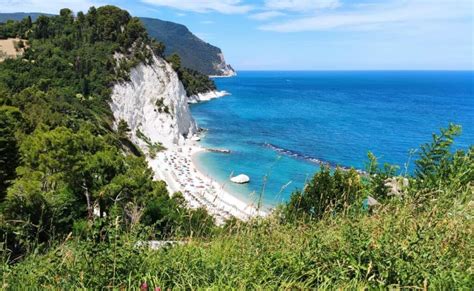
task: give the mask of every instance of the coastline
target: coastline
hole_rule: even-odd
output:
[[[221,75],[209,75],[208,77],[212,79],[215,78],[229,78],[237,76],[237,73],[234,71],[226,73],[225,73]]]
[[[158,153],[155,158],[148,158],[148,162],[155,174],[155,179],[164,180],[167,184],[168,189],[170,193],[181,192],[183,195],[189,207],[194,208],[205,207],[209,213],[215,217],[218,224],[223,224],[225,221],[233,216],[242,220],[247,220],[256,216],[266,216],[268,213],[260,209],[255,205],[247,203],[237,197],[225,189],[225,184],[221,185],[217,181],[203,173],[196,164],[195,155],[206,150],[189,139],[185,145],[175,147]]]
[[[220,98],[228,95],[232,95],[230,93],[226,91],[221,91],[213,90],[205,93],[201,93],[193,95],[188,98],[188,103],[190,104],[194,104],[202,102],[211,101],[209,100]]]
[[[196,143],[200,138],[194,134],[199,131],[189,109],[189,103],[206,101],[227,95],[230,93],[215,90],[193,96],[193,98],[188,97],[185,90],[176,73],[169,64],[162,59],[154,56],[152,64],[148,65],[141,64],[131,70],[129,82],[118,83],[114,86],[110,105],[116,121],[123,120],[128,124],[131,134],[130,138],[146,155],[149,166],[154,172],[154,179],[165,181],[170,194],[181,191],[188,206],[192,208],[204,207],[215,218],[217,223],[221,224],[231,217],[246,220],[253,217],[266,215],[265,211],[261,211],[254,205],[248,204],[242,201],[225,189],[226,182],[220,185],[211,177],[207,176],[196,167],[192,158],[194,154],[205,150]],[[163,145],[166,149],[154,155],[150,155],[150,148],[157,144]],[[169,112],[157,109],[157,101],[168,108]],[[155,86],[158,80],[167,86]]]

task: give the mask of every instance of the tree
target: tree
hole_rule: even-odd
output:
[[[453,124],[449,124],[448,128],[441,129],[441,134],[432,134],[432,142],[422,145],[418,160],[415,162],[416,166],[415,172],[416,186],[421,189],[436,189],[449,187],[453,187],[452,195],[456,195],[463,192],[462,190],[471,187],[474,180],[474,146],[470,146],[467,150],[459,150],[453,151],[452,146],[455,138],[461,134],[461,126]],[[435,195],[438,191],[430,191],[431,195]]]
[[[455,137],[461,135],[461,127],[458,125],[450,124],[447,129],[441,129],[441,134],[432,134],[432,142],[421,146],[420,158],[415,163],[416,165],[415,174],[417,178],[434,183],[446,177],[442,177],[446,173],[447,167],[452,157],[450,150],[452,144]]]
[[[133,17],[128,22],[125,28],[125,39],[123,45],[128,46],[132,45],[134,41],[138,39],[138,38],[142,38],[146,34],[146,30],[139,18],[135,17]]]
[[[348,171],[337,168],[332,175],[329,167],[322,167],[320,171],[314,175],[313,179],[306,185],[303,191],[296,191],[291,195],[290,200],[285,209],[288,218],[303,216],[309,217],[311,219],[320,219],[326,212],[341,212],[346,210],[355,201],[361,197],[363,186],[359,175],[356,171],[352,169]]]
[[[165,43],[159,42],[155,41],[157,40],[152,40],[151,44],[150,46],[154,53],[156,55],[160,57],[164,57],[164,53],[166,48],[164,44]]]
[[[15,177],[15,170],[18,165],[19,159],[18,146],[18,142],[15,135],[21,124],[22,116],[20,112],[17,108],[6,106],[0,106],[0,201],[5,197],[6,191],[11,182]]]
[[[171,55],[167,58],[167,61],[171,63],[173,69],[178,73],[181,67],[181,59],[179,55],[175,53]]]
[[[69,19],[73,17],[73,14],[71,10],[67,8],[62,8],[64,9],[61,9],[59,14],[62,18]]]
[[[18,48],[21,50],[25,48],[25,44],[24,44],[23,40],[20,40],[18,43]]]
[[[121,119],[118,124],[117,128],[117,132],[119,136],[119,137],[123,138],[127,138],[127,135],[131,130],[128,125],[128,124],[125,120]]]
[[[41,39],[42,38],[46,38],[50,36],[50,30],[49,32],[50,27],[49,26],[50,22],[50,18],[46,17],[48,16],[40,15],[36,21],[35,24],[36,27],[34,31],[35,33],[35,38]]]
[[[108,5],[97,8],[97,14],[96,19],[97,23],[96,27],[98,31],[98,36],[101,40],[114,41],[118,40],[119,36],[122,32],[121,29],[126,26],[129,22],[131,18],[130,14],[126,11],[114,6]]]

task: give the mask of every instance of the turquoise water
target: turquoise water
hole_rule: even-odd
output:
[[[254,201],[261,196],[265,205],[271,206],[287,199],[295,188],[299,188],[319,169],[319,162],[364,170],[367,159],[367,151],[371,151],[383,161],[399,165],[403,171],[410,158],[410,150],[418,148],[420,144],[430,141],[431,134],[451,122],[463,125],[463,136],[457,140],[456,147],[465,148],[474,143],[474,72],[418,72],[410,71],[334,72],[254,72],[239,72],[238,77],[215,79],[219,89],[228,91],[233,95],[192,106],[191,110],[199,125],[208,130],[202,142],[204,146],[231,149],[232,154],[202,153],[196,158],[202,169],[226,185],[227,189],[248,200]],[[230,175],[242,173],[249,175],[252,181],[246,185],[236,185],[228,182]],[[412,161],[408,166],[408,171],[414,170]]]

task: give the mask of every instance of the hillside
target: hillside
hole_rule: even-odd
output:
[[[199,72],[205,75],[232,76],[235,72],[232,67],[225,62],[221,49],[203,41],[193,34],[186,26],[176,23],[150,18],[146,18],[142,17],[141,19],[145,26],[149,35],[159,41],[166,45],[165,55],[169,56],[175,53],[181,57],[181,62],[182,66]],[[8,20],[14,20],[19,21],[28,16],[34,20],[40,16],[49,14],[37,13],[0,13],[0,22],[5,22]]]
[[[40,15],[51,16],[53,16],[51,14],[34,12],[17,12],[15,13],[0,13],[0,22],[4,23],[5,22],[9,20],[11,20],[20,21],[26,17],[30,16],[34,22]]]
[[[59,16],[41,16],[34,22],[26,21],[0,25],[0,31],[6,31],[11,35],[28,36],[28,47],[23,55],[0,63],[0,210],[0,226],[1,248],[10,264],[33,250],[47,250],[56,239],[64,239],[74,229],[88,229],[95,218],[114,216],[133,224],[141,222],[156,229],[154,237],[167,237],[181,228],[186,234],[192,227],[188,224],[201,222],[212,225],[212,218],[202,209],[192,210],[185,207],[179,194],[168,193],[165,182],[153,180],[153,173],[147,164],[143,151],[129,140],[136,136],[134,124],[129,125],[123,120],[114,119],[113,109],[123,105],[114,101],[124,94],[132,92],[140,96],[144,102],[152,103],[151,111],[157,111],[157,119],[176,129],[169,132],[168,139],[180,139],[195,127],[187,107],[185,90],[172,66],[164,60],[160,46],[148,38],[140,21],[115,6],[104,6],[96,9],[92,7],[87,14],[80,13],[75,19],[70,9],[62,9]],[[145,85],[153,88],[149,95],[132,89],[146,76],[140,74],[152,74]],[[182,122],[178,123],[177,117],[188,120],[187,129]],[[157,144],[150,144],[156,152],[163,149]],[[159,109],[156,98],[161,98]]]
[[[197,71],[207,75],[232,75],[235,73],[231,66],[225,62],[221,49],[203,41],[193,34],[186,26],[176,23],[149,18],[140,18],[143,22],[150,36],[164,43],[166,47],[165,55],[169,55],[176,53],[180,56],[183,66]]]

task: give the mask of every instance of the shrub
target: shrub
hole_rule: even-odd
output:
[[[345,212],[349,206],[362,197],[362,192],[363,186],[359,174],[353,169],[346,171],[338,168],[332,173],[328,167],[321,167],[321,169],[305,187],[303,191],[296,191],[291,195],[290,200],[285,209],[285,215],[290,218],[296,216],[300,218],[306,217],[312,219],[320,219],[326,213],[334,213]]]

